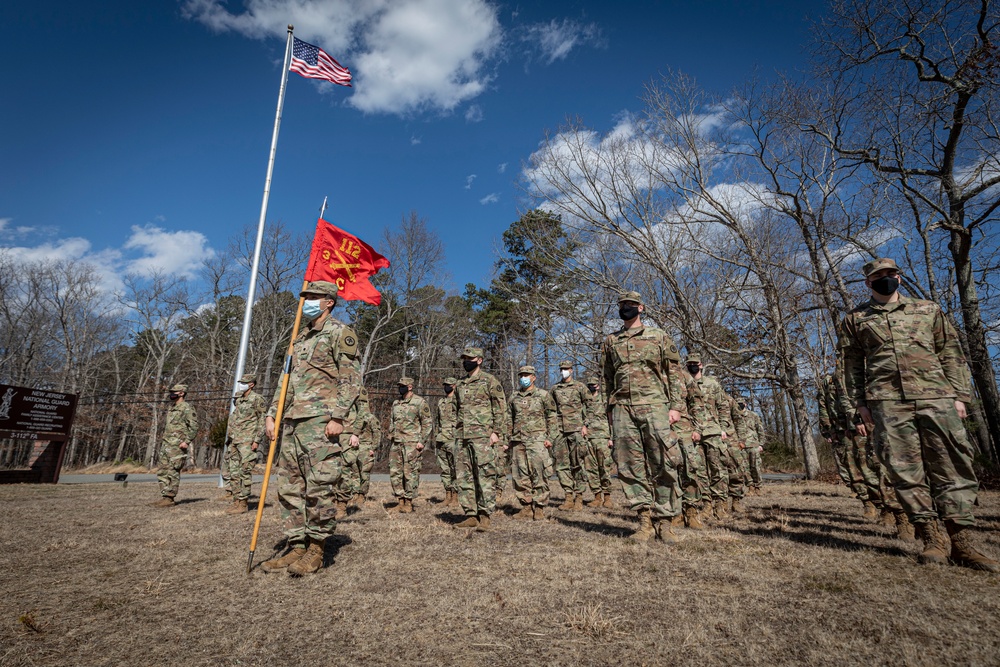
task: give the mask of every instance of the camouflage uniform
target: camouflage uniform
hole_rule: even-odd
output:
[[[278,461],[278,497],[282,522],[289,546],[295,548],[304,547],[310,540],[321,543],[336,531],[336,502],[345,499],[349,492],[341,485],[349,439],[357,419],[356,403],[361,391],[360,366],[357,357],[358,339],[353,329],[328,315],[321,323],[313,322],[302,329],[294,342],[282,423],[282,438]],[[325,433],[326,426],[333,419],[342,420],[345,429],[341,435],[330,438]],[[275,393],[268,415],[275,417],[281,389]],[[312,282],[302,294],[319,289]]]
[[[703,375],[699,378],[692,381],[697,389],[695,393],[696,399],[700,399],[704,410],[705,419],[701,433],[706,460],[709,482],[709,492],[714,503],[727,503],[730,495],[729,454],[729,445],[722,437],[723,432],[728,435],[734,431],[729,420],[730,412],[728,398],[718,382],[714,377]],[[696,357],[689,357],[689,362]]]
[[[588,391],[583,384],[571,378],[557,383],[551,388],[550,393],[556,406],[560,429],[559,435],[553,445],[553,455],[555,459],[555,469],[560,485],[569,500],[576,494],[582,497],[588,484],[584,467],[584,460],[589,446],[581,431],[587,418],[586,408]],[[559,367],[566,368],[565,361]]]
[[[456,454],[456,472],[459,502],[465,514],[470,517],[482,516],[489,517],[495,510],[495,488],[497,476],[498,445],[490,444],[491,433],[501,437],[506,433],[507,406],[504,391],[499,381],[492,375],[480,369],[475,375],[464,378],[457,383],[455,392],[456,402],[456,438],[459,442]],[[477,348],[467,348],[463,356],[472,357],[483,357],[482,349]]]
[[[161,442],[157,479],[159,483],[161,496],[165,498],[174,498],[179,490],[180,473],[188,457],[192,452],[193,442],[198,430],[198,420],[194,409],[185,400],[179,400],[167,412],[165,427]],[[182,391],[186,393],[186,385],[175,385],[170,391]],[[188,443],[188,451],[180,450],[180,443]]]
[[[684,458],[681,480],[683,492],[682,504],[684,508],[700,508],[704,499],[709,496],[708,477],[702,439],[694,443],[693,434],[697,431],[701,436],[701,431],[707,420],[703,399],[699,395],[700,390],[690,374],[678,365],[678,372],[681,378],[682,393],[684,398],[684,409],[681,413],[681,419],[673,425],[681,442]]]
[[[446,493],[457,493],[457,487],[455,473],[455,435],[456,409],[454,391],[451,394],[440,399],[437,404],[435,448],[437,461],[441,470],[441,480]],[[447,378],[444,383],[453,386],[458,382],[453,378]]]
[[[422,450],[416,446],[429,443],[432,430],[432,420],[428,403],[421,397],[413,393],[409,398],[394,401],[391,408],[389,431],[391,442],[389,454],[389,473],[393,494],[400,499],[412,500],[417,496]],[[410,378],[403,378],[400,383]],[[412,380],[405,384],[413,384]]]
[[[375,461],[375,454],[381,439],[381,426],[377,417],[369,411],[369,407],[366,390],[363,389],[357,403],[356,415],[352,429],[359,439],[358,447],[352,452],[345,453],[345,466],[341,485],[347,494],[354,497],[355,504],[366,498],[369,490],[370,477]]]
[[[615,447],[614,454],[622,487],[631,508],[639,512],[641,530],[648,515],[655,525],[682,512],[679,470],[683,463],[683,456],[679,442],[671,426],[669,412],[684,410],[680,376],[670,362],[670,355],[676,354],[676,346],[662,330],[642,325],[631,329],[622,329],[606,337],[601,349],[601,365],[605,387],[612,413],[611,425]],[[638,293],[623,294],[618,303],[630,301],[641,304]]]
[[[827,375],[822,378],[817,389],[817,397],[819,428],[822,436],[830,441],[831,449],[838,474],[844,484],[850,488],[861,498],[860,491],[855,485],[850,471],[847,464],[846,450],[845,421],[841,418],[840,407],[834,388],[835,383],[832,375]]]
[[[593,392],[588,388],[585,394],[585,409],[588,447],[584,465],[591,492],[596,496],[600,494],[610,497],[611,491],[612,460],[613,454],[609,444],[611,433],[607,417],[607,400],[600,388],[602,383],[596,377],[588,380],[587,385],[597,385],[597,391]]]
[[[549,499],[549,485],[544,473],[548,456],[545,442],[553,443],[558,433],[556,408],[550,393],[532,386],[527,389],[517,391],[511,398],[508,405],[511,427],[509,439],[512,463],[512,477],[515,496],[523,507],[533,506],[539,508],[545,507]],[[520,372],[534,374],[534,367],[522,367]]]
[[[762,419],[746,406],[740,410],[741,418],[738,438],[747,445],[744,451],[747,458],[747,463],[751,487],[758,491],[762,486],[761,452],[766,440]]]
[[[229,464],[230,490],[235,501],[245,501],[249,499],[251,492],[252,472],[258,458],[258,453],[252,446],[267,440],[264,431],[264,421],[267,408],[264,397],[250,389],[249,392],[234,399],[234,409],[229,418],[228,433],[228,446],[226,459]],[[244,376],[240,381],[246,381],[248,376]]]
[[[730,428],[727,432],[727,457],[726,461],[729,474],[729,495],[733,500],[734,504],[745,496],[749,480],[749,466],[743,450],[745,444],[740,436],[742,428],[742,417],[736,402],[730,395],[724,394],[727,402],[721,409],[725,411]]]
[[[870,502],[877,506],[882,506],[878,477],[869,466],[866,459],[867,438],[857,433],[855,410],[845,407],[849,405],[845,400],[845,391],[838,365],[838,370],[824,380],[829,403],[827,419],[830,423],[824,437],[831,437],[836,445],[833,452],[838,459],[838,469],[845,482],[862,502]],[[820,412],[822,431],[823,417],[822,406]]]

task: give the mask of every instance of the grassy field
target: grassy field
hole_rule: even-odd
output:
[[[160,511],[147,505],[157,497],[155,485],[0,486],[0,665],[548,665],[995,665],[1000,663],[1000,576],[953,567],[925,567],[915,563],[916,545],[895,541],[888,529],[861,520],[861,505],[842,487],[813,483],[767,485],[765,496],[750,498],[746,517],[699,533],[684,531],[678,545],[636,544],[624,538],[636,526],[631,513],[621,509],[562,513],[545,522],[520,522],[500,515],[492,533],[460,532],[437,502],[442,495],[438,484],[425,484],[415,515],[396,515],[375,502],[342,523],[326,555],[328,567],[304,579],[244,570],[253,515],[227,516],[213,484],[183,483],[177,507]],[[979,544],[994,557],[1000,555],[1000,496],[988,492],[981,497]],[[266,507],[256,563],[270,557],[281,545],[276,510]],[[374,495],[388,504],[388,485],[375,485]]]

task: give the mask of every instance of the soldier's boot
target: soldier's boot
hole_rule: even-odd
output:
[[[864,519],[870,521],[875,521],[878,517],[878,510],[876,506],[869,500],[864,500],[863,505],[864,509],[863,516]]]
[[[725,499],[715,499],[713,502],[713,513],[715,518],[720,521],[728,519],[728,512],[726,507],[728,503]]]
[[[673,517],[669,520],[663,519],[654,522],[654,528],[656,539],[668,544],[672,544],[678,542],[678,536],[674,531],[675,521],[680,515]],[[683,517],[679,523],[683,524]]]
[[[481,514],[478,518],[478,524],[475,528],[476,531],[481,532],[485,532],[491,529],[491,524],[490,515],[486,514]]]
[[[574,506],[574,494],[571,492],[566,492],[565,499],[562,505],[558,506],[558,510],[564,511],[568,511],[573,510]]]
[[[611,492],[604,492],[603,505],[604,508],[613,509],[614,505],[612,501]]]
[[[477,516],[472,515],[467,517],[464,521],[454,525],[455,528],[476,528],[479,524],[479,520]]]
[[[399,498],[397,503],[396,510],[400,513],[409,513],[413,510],[408,505],[407,499],[403,498]]]
[[[288,574],[295,576],[300,576],[314,573],[322,567],[324,558],[324,548],[325,540],[318,540],[310,538],[309,546],[304,555],[288,566]]]
[[[592,508],[598,508],[603,506],[603,493],[599,491],[595,493],[595,496],[593,500],[586,503],[586,506]]]
[[[340,500],[335,502],[335,512],[334,519],[339,521],[347,517],[347,501]]]
[[[359,510],[363,509],[366,501],[365,494],[358,493],[353,496],[352,503],[355,507]]]
[[[916,538],[914,526],[910,521],[904,510],[896,510],[893,514],[897,538],[906,541],[915,541]]]
[[[689,506],[684,510],[683,519],[688,529],[695,530],[704,530],[706,527],[699,517],[699,512],[697,507],[693,506]]]
[[[638,512],[639,520],[639,528],[630,536],[633,541],[646,542],[655,535],[655,530],[652,523],[651,513],[649,509],[645,509]]]
[[[973,547],[971,542],[972,532],[969,527],[957,524],[952,521],[946,521],[945,525],[951,541],[951,548],[950,559],[956,565],[989,572],[1000,572],[1000,563],[983,554]]]
[[[229,508],[225,512],[225,514],[230,515],[236,515],[246,513],[248,512],[248,503],[246,499],[241,499],[243,500],[238,500]]]
[[[449,506],[454,507],[458,507],[459,505],[458,499],[458,495],[457,491],[453,491],[449,493],[451,497]]]
[[[172,507],[176,504],[173,497],[164,496],[159,500],[155,502],[151,503],[151,506],[159,508],[165,508]]]
[[[226,490],[223,494],[215,498],[215,502],[228,502],[230,503],[234,502],[234,497],[232,491]]]
[[[546,519],[544,506],[539,504],[535,504],[532,508],[532,519],[535,521],[541,521]]]
[[[922,564],[948,564],[948,550],[936,519],[928,521],[919,522],[915,524],[917,536],[923,541],[924,548],[918,558]]]
[[[584,494],[580,493],[576,495],[573,507],[572,509],[576,511],[582,511],[584,508],[583,499],[583,495]]]
[[[683,512],[671,518],[670,523],[672,527],[684,527],[684,517]]]
[[[274,572],[284,570],[307,553],[307,546],[297,546],[283,556],[266,561],[261,564],[261,569],[266,572]]]
[[[882,507],[880,511],[879,522],[885,527],[894,527],[896,524],[896,520],[894,512],[890,509],[886,507]]]
[[[530,520],[533,516],[533,512],[531,504],[522,504],[520,511],[515,514],[512,518],[519,520]]]
[[[741,514],[745,512],[745,506],[743,505],[742,498],[734,497],[732,501],[732,512],[735,514]]]

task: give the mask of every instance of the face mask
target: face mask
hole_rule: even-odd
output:
[[[562,369],[561,371],[561,375],[563,379],[568,379],[571,375],[571,371],[567,369]]]
[[[588,390],[592,392],[593,393],[597,393],[598,389],[598,385],[588,385]]]
[[[444,389],[446,395],[451,393],[454,389],[454,386],[450,385],[443,385],[443,389]]]
[[[168,398],[173,401],[175,401],[181,396],[179,395],[181,394],[172,392],[168,394]]]
[[[687,369],[690,374],[693,375],[697,375],[700,371],[700,367],[697,365],[687,365]]]
[[[744,403],[738,403],[738,406],[740,410],[744,410],[746,406],[745,405]]]
[[[625,321],[633,319],[639,315],[638,305],[623,305],[619,307],[619,315],[621,319]]]
[[[900,283],[898,278],[894,276],[884,276],[872,281],[871,288],[877,293],[883,296],[889,296],[898,290]]]
[[[477,368],[479,364],[475,360],[469,359],[464,359],[462,362],[463,367],[466,372],[473,372]]]
[[[398,388],[398,392],[401,397],[405,396],[409,391],[409,387],[407,386],[399,386]]]
[[[526,389],[530,387],[531,383],[531,378],[526,376],[522,376],[524,377],[519,377],[519,385],[521,389]]]
[[[302,311],[303,318],[310,322],[314,320],[322,313],[321,300],[316,299],[314,300],[306,300],[303,302]]]
[[[242,394],[247,391],[248,388],[249,390],[249,384],[243,383],[237,383],[236,387],[236,391],[238,394]]]

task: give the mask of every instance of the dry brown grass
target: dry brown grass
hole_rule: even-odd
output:
[[[179,506],[165,511],[147,506],[156,496],[155,485],[0,486],[0,665],[291,665],[304,664],[519,665],[986,665],[1000,662],[1000,577],[953,567],[921,567],[914,562],[915,547],[892,539],[887,529],[861,520],[861,507],[843,488],[820,484],[769,485],[765,497],[750,499],[747,518],[701,533],[685,532],[676,546],[634,544],[624,538],[636,525],[626,510],[559,513],[543,524],[497,517],[496,531],[484,534],[451,529],[453,521],[429,496],[441,496],[439,484],[426,483],[415,515],[397,515],[372,505],[345,521],[327,552],[328,567],[317,575],[296,580],[285,575],[243,574],[253,515],[225,516],[214,485],[182,481]],[[1000,497],[990,492],[982,497],[980,543],[999,556]],[[257,563],[280,548],[275,508],[267,507]],[[375,485],[375,495],[388,499],[387,485]]]

